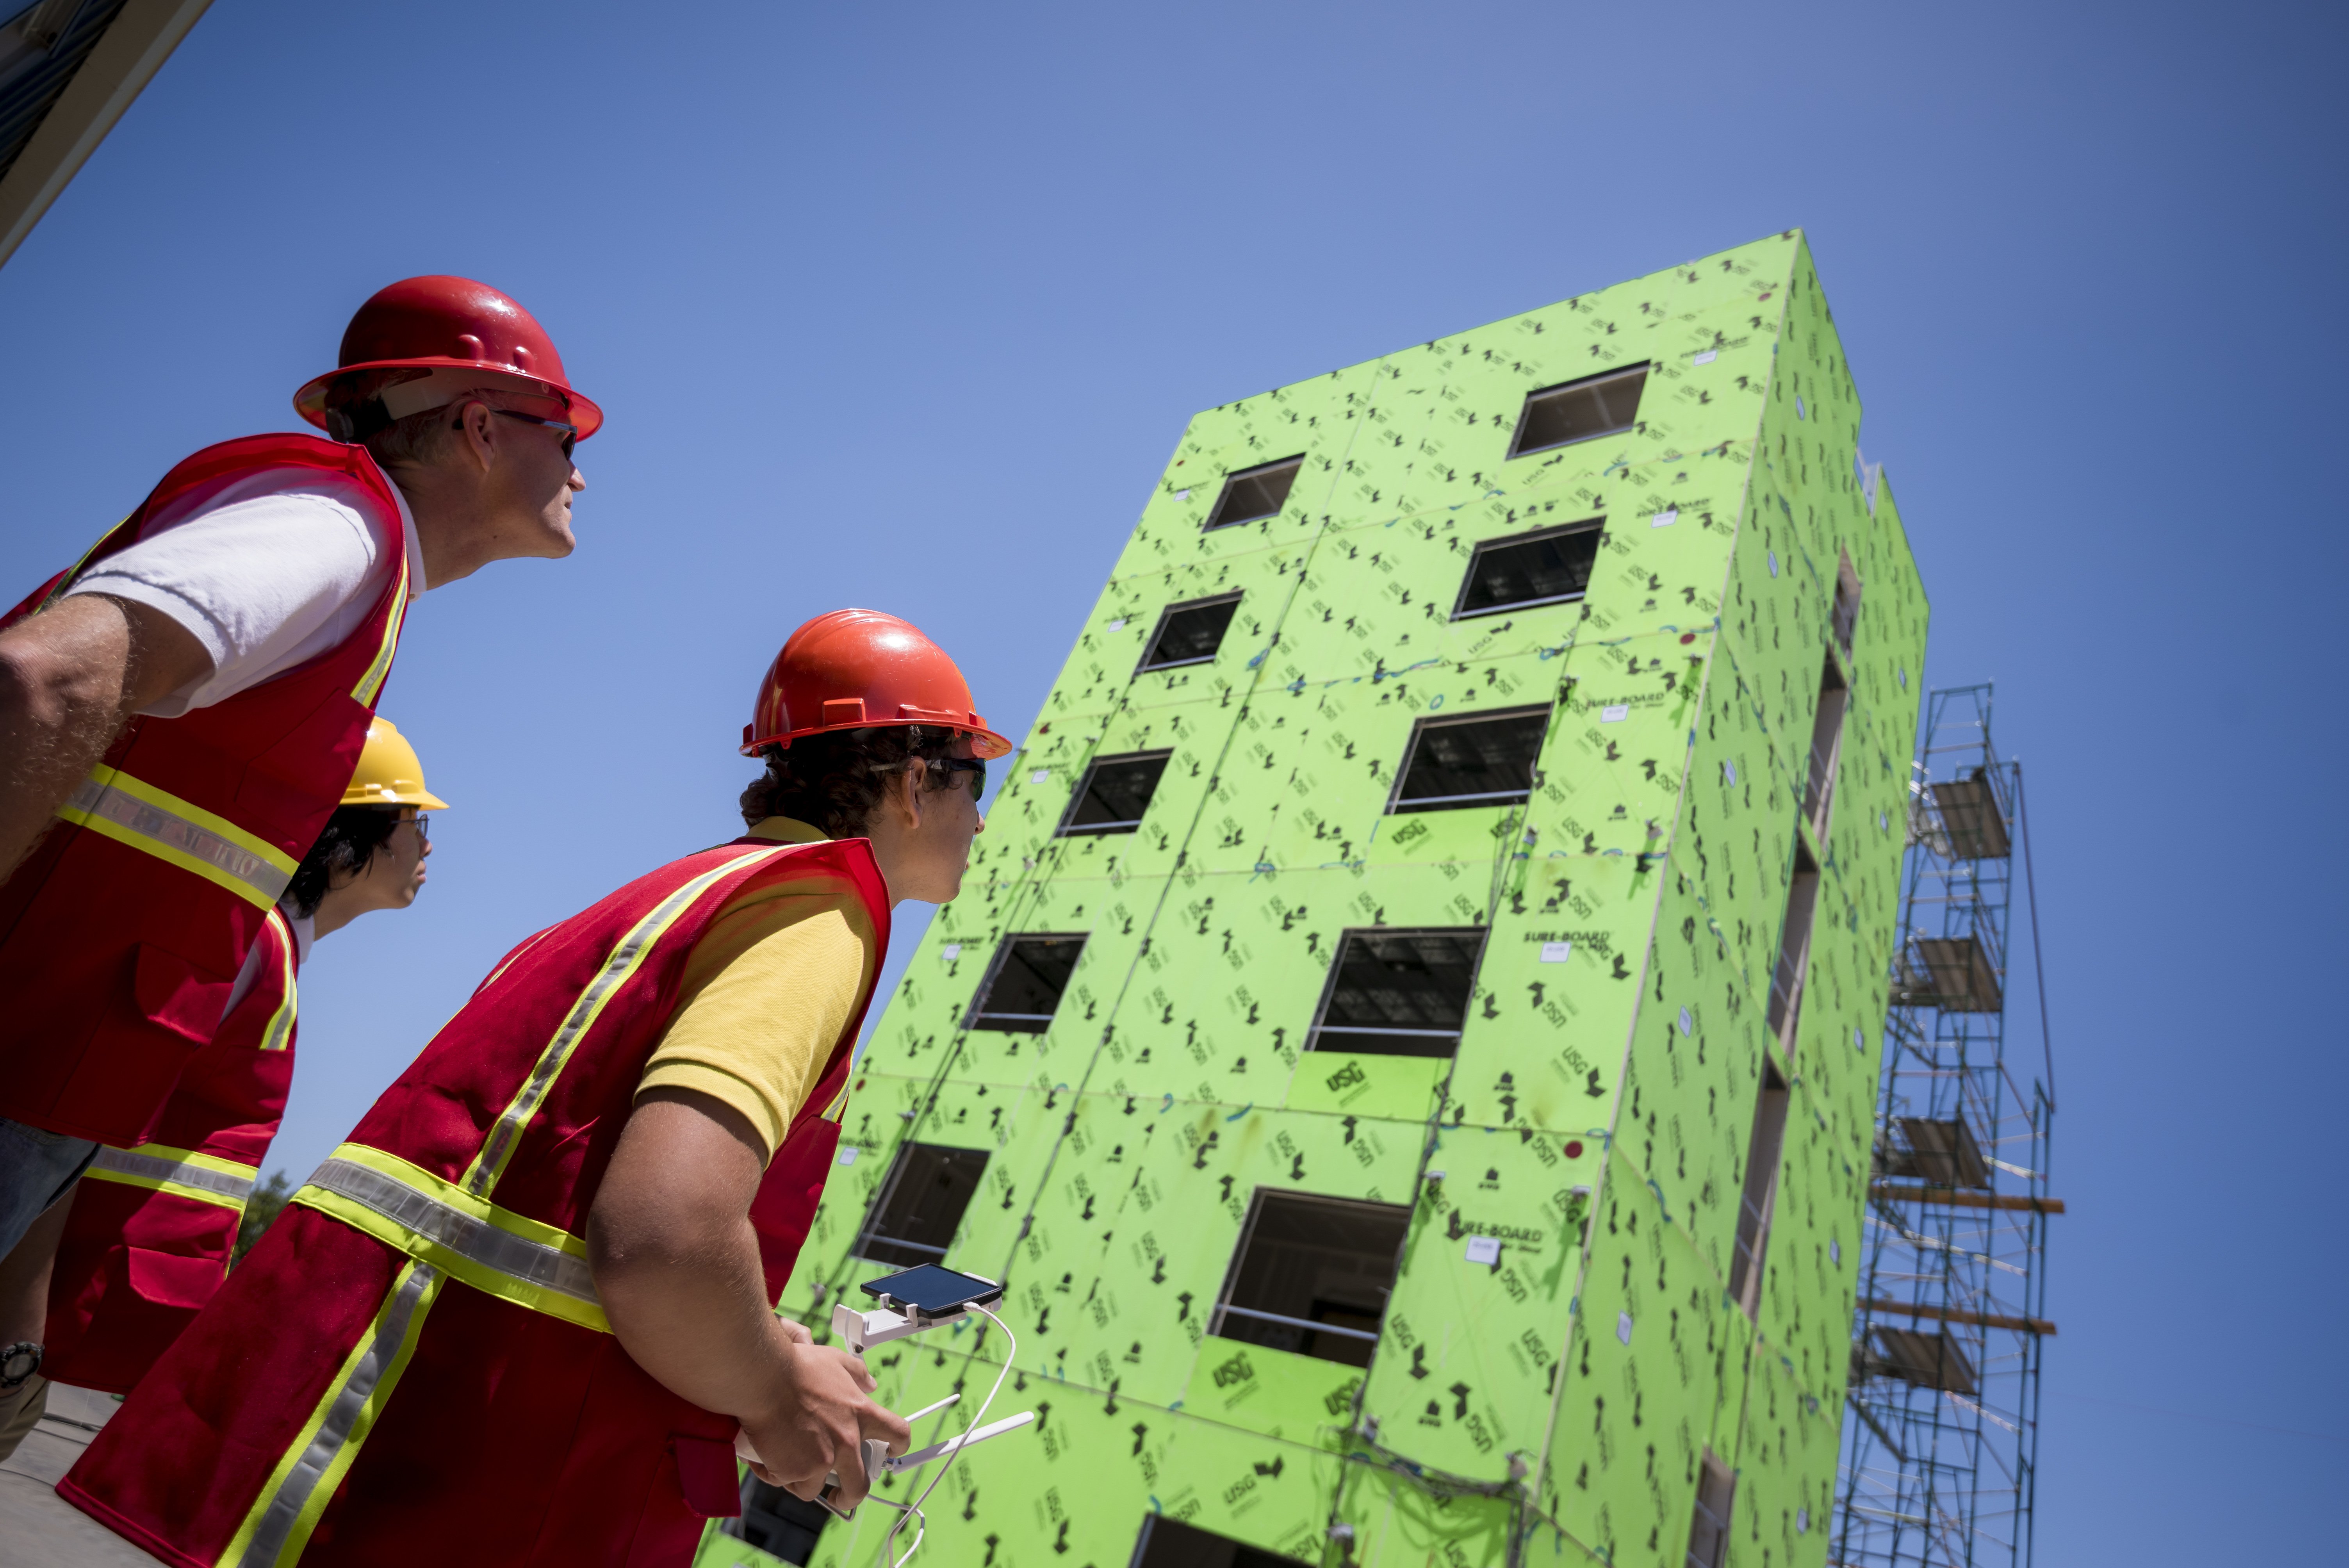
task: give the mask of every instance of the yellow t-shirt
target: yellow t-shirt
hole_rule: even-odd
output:
[[[877,942],[864,907],[851,891],[782,885],[753,890],[727,903],[699,937],[687,961],[678,1008],[643,1072],[636,1094],[657,1088],[686,1088],[708,1095],[740,1113],[763,1140],[769,1160],[815,1085],[829,1056],[877,971]],[[752,837],[788,842],[823,842],[825,835],[805,823],[774,816],[750,830]]]

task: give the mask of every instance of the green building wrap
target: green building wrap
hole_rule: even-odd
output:
[[[784,1309],[824,1335],[833,1301],[895,1264],[854,1256],[905,1145],[983,1155],[944,1261],[1004,1281],[1017,1367],[994,1415],[1033,1408],[1035,1428],[971,1449],[931,1497],[920,1557],[936,1568],[1121,1568],[1129,1563],[1709,1563],[1816,1568],[1826,1555],[1928,611],[1890,490],[1858,461],[1859,403],[1804,238],[1795,231],[1197,415],[1183,436],[994,803],[962,896],[939,913],[875,1027],[852,1092],[842,1154]],[[1384,1204],[1401,1228],[1384,1305],[1332,1359],[1216,1324],[1263,1193]],[[1317,1032],[1350,932],[1464,931],[1482,944],[1451,1054],[1388,1054]],[[1530,709],[1534,765],[1517,797],[1397,811],[1399,778],[1431,717]],[[1594,520],[1604,525],[1583,593],[1457,615],[1478,545]],[[1002,1336],[958,1326],[874,1351],[883,1403],[909,1410],[993,1381]],[[1048,1022],[970,1027],[1009,939],[1027,933],[1084,939]],[[1644,365],[1624,428],[1513,456],[1529,395]],[[1091,763],[1138,752],[1166,757],[1134,828],[1063,832]],[[1140,672],[1168,605],[1239,595],[1214,656]],[[1211,528],[1229,475],[1302,457],[1278,515]],[[868,1564],[895,1514],[872,1506],[816,1539],[813,1563]],[[712,1533],[705,1564],[771,1562],[740,1540]],[[917,1443],[958,1430],[969,1407],[923,1421]],[[1796,893],[1813,907],[1806,944],[1787,921]]]

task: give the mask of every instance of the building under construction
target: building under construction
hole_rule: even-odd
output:
[[[1889,1183],[1957,1189],[2006,1124],[1934,1133],[1960,1084],[1888,1130],[1878,1114],[1892,974],[1972,985],[1903,913],[1927,606],[1889,486],[1858,458],[1859,403],[1805,242],[1794,232],[1199,414],[1174,452],[995,803],[963,896],[938,916],[877,1024],[852,1093],[841,1160],[784,1308],[822,1332],[834,1299],[888,1269],[932,1260],[1004,1280],[1019,1369],[994,1414],[1035,1408],[1035,1428],[971,1449],[930,1499],[922,1562],[981,1568],[1558,1563],[1819,1565],[1835,1552],[1839,1449],[1855,1369],[1952,1352],[1940,1320],[1880,1312],[1856,1363],[1855,1313],[1862,1295],[1909,1303],[1868,1205]],[[870,1563],[895,1514],[871,1506],[843,1524],[753,1485],[744,1518],[707,1540],[703,1563]],[[876,1349],[882,1402],[909,1411],[963,1388],[963,1408],[920,1423],[917,1443],[956,1431],[1000,1365],[1003,1336],[962,1329]],[[931,1471],[885,1483],[905,1501]]]

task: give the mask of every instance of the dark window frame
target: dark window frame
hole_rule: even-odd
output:
[[[1758,1320],[1762,1287],[1783,1167],[1785,1140],[1791,1097],[1788,1077],[1779,1068],[1775,1055],[1765,1045],[1763,1070],[1752,1124],[1726,1295],[1750,1320]]]
[[[1822,846],[1827,841],[1836,784],[1839,776],[1840,750],[1851,695],[1848,683],[1837,660],[1831,654],[1824,655],[1820,690],[1812,729],[1802,816]]]
[[[1813,853],[1798,817],[1787,897],[1766,1011],[1765,1026],[1788,1062],[1794,1058],[1817,914],[1817,901],[1822,880],[1820,858]]]
[[[1472,609],[1465,603],[1475,582],[1479,559],[1489,550],[1515,548],[1553,539],[1586,533],[1596,534],[1603,544],[1607,522],[1603,516],[1546,527],[1523,533],[1477,541],[1473,548],[1450,620],[1456,622],[1498,614],[1525,611],[1557,603],[1579,602],[1588,596],[1588,579],[1582,589],[1571,593],[1512,601]]]
[[[1654,368],[1653,361],[1641,361],[1530,391],[1526,395],[1506,456],[1508,460],[1623,433],[1635,428],[1639,422],[1638,407],[1644,396],[1644,382]],[[1635,397],[1631,418],[1624,423],[1537,446],[1524,446],[1537,402],[1635,375],[1640,377],[1640,396]]]
[[[1299,453],[1227,473],[1215,505],[1203,526],[1203,533],[1276,519],[1285,511],[1298,478],[1301,478],[1308,453]],[[1280,503],[1270,511],[1255,512],[1243,516],[1225,516],[1238,486],[1268,474],[1275,470],[1294,466],[1295,471],[1282,492]]]
[[[1504,808],[1527,802],[1539,779],[1532,777],[1524,790],[1483,791],[1462,795],[1433,796],[1406,799],[1402,796],[1426,733],[1441,728],[1525,718],[1538,714],[1543,717],[1543,739],[1546,743],[1555,703],[1424,716],[1415,721],[1400,764],[1382,815],[1394,816],[1427,810]],[[1531,768],[1537,776],[1539,749],[1537,746]]]
[[[1489,946],[1488,926],[1374,926],[1345,928],[1340,932],[1320,995],[1301,1047],[1305,1051],[1335,1050],[1356,1054],[1443,1058],[1455,1057],[1465,1025],[1473,1012],[1483,955]],[[1421,1030],[1400,1026],[1385,1028],[1364,1025],[1329,1025],[1326,1020],[1342,978],[1347,955],[1355,939],[1363,937],[1457,936],[1473,934],[1477,937],[1477,953],[1470,966],[1468,990],[1462,1003],[1460,1027],[1451,1030]],[[1342,1043],[1350,1035],[1451,1039],[1449,1051],[1403,1051],[1383,1050]],[[1325,1034],[1337,1031],[1330,1044],[1323,1045]]]
[[[1023,932],[1008,934],[1000,940],[962,1023],[964,1030],[1039,1034],[1048,1031],[1057,1016],[1057,1007],[1067,993],[1065,983],[1054,1004],[1054,1012],[1045,1015],[991,1013],[985,1006],[1018,944],[1023,942],[1051,941],[1074,941],[1080,944],[1070,973],[1081,963],[1091,933],[1063,932]],[[990,1017],[1021,1020],[1015,1025],[991,1024],[981,1021]]]
[[[1234,617],[1246,591],[1236,590],[1230,592],[1171,604],[1165,607],[1144,646],[1143,660],[1135,668],[1136,675],[1185,667],[1212,663],[1219,656],[1223,637],[1228,635],[1229,619],[1215,650],[1206,655],[1152,663],[1152,658],[1170,623],[1177,614],[1203,609],[1227,603],[1234,606]]]
[[[1127,1568],[1312,1568],[1309,1563],[1253,1546],[1200,1525],[1154,1511],[1145,1513]]]
[[[859,1228],[849,1246],[849,1255],[864,1262],[898,1268],[916,1266],[923,1263],[941,1263],[979,1190],[992,1151],[961,1145],[927,1143],[910,1138],[896,1146],[889,1172],[876,1188]],[[961,1208],[947,1231],[947,1244],[939,1245],[905,1239],[878,1229],[895,1202],[905,1178],[914,1165],[916,1154],[977,1155],[978,1162]],[[901,1249],[914,1257],[874,1255],[872,1249],[877,1246]],[[906,1228],[899,1215],[897,1229]]]
[[[1227,1314],[1253,1323],[1302,1331],[1309,1346],[1318,1336],[1328,1335],[1342,1345],[1364,1344],[1371,1347],[1359,1364],[1343,1356],[1324,1356],[1312,1347],[1284,1352],[1366,1367],[1375,1355],[1400,1278],[1403,1247],[1408,1242],[1412,1210],[1406,1205],[1259,1184],[1252,1193],[1246,1217],[1206,1321],[1208,1336],[1278,1350],[1285,1348],[1223,1333]],[[1382,1296],[1375,1328],[1365,1330],[1319,1319],[1304,1318],[1233,1305],[1232,1296],[1239,1289],[1258,1227],[1268,1203],[1290,1203],[1300,1207],[1350,1210],[1399,1226],[1398,1243],[1389,1262],[1385,1285],[1371,1287]],[[1360,1315],[1361,1309],[1334,1301],[1318,1304]]]
[[[1852,658],[1857,623],[1860,612],[1864,587],[1847,551],[1839,551],[1837,573],[1830,610],[1830,629],[1836,644],[1847,660]]]
[[[1726,1558],[1734,1513],[1737,1471],[1720,1460],[1709,1447],[1703,1449],[1692,1515],[1691,1542],[1686,1556],[1686,1568],[1721,1568]]]
[[[1160,764],[1157,776],[1153,779],[1151,799],[1154,799],[1155,790],[1174,753],[1172,748],[1095,757],[1087,763],[1054,833],[1054,838],[1102,836],[1137,831],[1146,817],[1149,801],[1145,800],[1143,817],[1094,823],[1076,823],[1073,820],[1090,794],[1098,771],[1104,767],[1144,763],[1154,760]]]

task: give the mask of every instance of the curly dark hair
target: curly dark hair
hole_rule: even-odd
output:
[[[896,769],[911,758],[934,758],[948,756],[958,736],[957,731],[935,727],[910,726],[871,727],[825,732],[796,739],[789,748],[771,747],[761,752],[768,770],[742,791],[739,805],[745,823],[753,826],[769,816],[788,817],[814,826],[834,840],[864,836],[868,814],[882,799]],[[940,790],[960,783],[958,774],[931,769],[925,787]]]
[[[398,807],[359,806],[337,808],[288,883],[288,896],[297,916],[314,916],[336,874],[355,875],[363,872],[394,831],[398,822]]]

